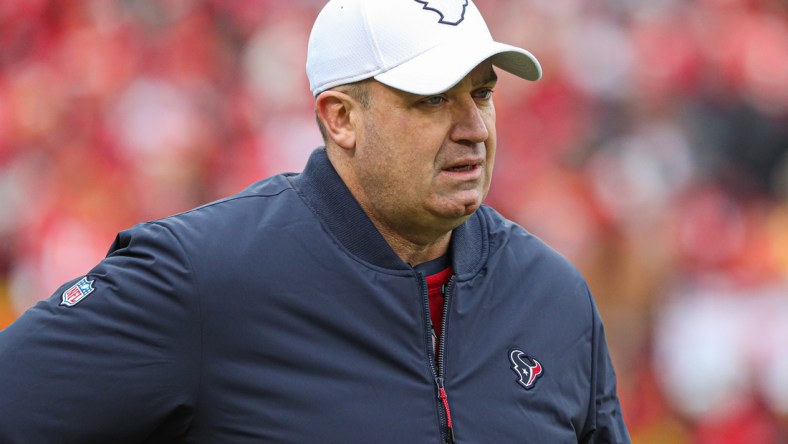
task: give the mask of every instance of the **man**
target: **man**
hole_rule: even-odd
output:
[[[278,175],[259,182],[239,194],[169,218],[142,224],[119,234],[107,257],[85,275],[63,285],[51,298],[36,305],[0,335],[0,443],[245,443],[507,443],[628,442],[600,319],[585,282],[571,265],[527,232],[482,204],[490,184],[496,147],[495,112],[492,99],[497,67],[533,81],[542,75],[537,60],[525,50],[494,42],[479,12],[471,1],[373,0],[331,0],[317,18],[310,39],[307,70],[326,147],[314,151],[303,173]]]

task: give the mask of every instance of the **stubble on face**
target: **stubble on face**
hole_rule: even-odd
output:
[[[495,145],[494,123],[495,115],[491,101],[477,110],[476,90],[494,82],[495,75],[490,64],[476,69],[459,85],[445,94],[454,108],[426,107],[420,102],[421,97],[399,91],[377,83],[369,84],[370,103],[364,118],[363,133],[353,159],[357,187],[354,192],[367,213],[379,229],[420,242],[444,238],[478,209],[489,188]],[[457,114],[479,112],[472,119]],[[459,108],[454,103],[461,100],[466,102]],[[478,170],[475,174],[466,170],[471,169]]]

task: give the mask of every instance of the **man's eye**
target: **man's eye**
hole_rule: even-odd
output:
[[[440,105],[445,99],[441,96],[434,96],[423,99],[422,102],[423,103],[427,105]]]
[[[494,90],[490,88],[480,89],[476,94],[476,97],[481,99],[488,100],[492,98]]]

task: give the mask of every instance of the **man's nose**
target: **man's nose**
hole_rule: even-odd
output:
[[[466,142],[475,143],[481,143],[487,140],[489,136],[489,132],[487,126],[483,117],[483,113],[492,111],[481,109],[472,97],[467,97],[455,102],[452,116],[454,121],[451,136],[452,140],[459,143]]]

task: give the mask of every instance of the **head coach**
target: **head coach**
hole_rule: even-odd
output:
[[[494,41],[479,11],[471,0],[331,0],[317,17],[310,36],[306,68],[325,147],[315,149],[301,174],[282,173],[259,181],[238,194],[171,217],[140,224],[118,234],[106,258],[41,301],[0,334],[0,443],[538,443],[628,443],[629,439],[616,394],[616,382],[600,318],[588,286],[576,268],[534,236],[483,203],[490,186],[496,151],[494,92],[499,72],[537,81],[542,69],[531,52]]]

